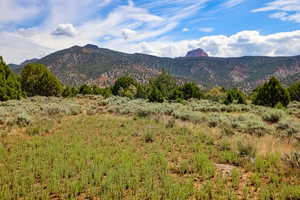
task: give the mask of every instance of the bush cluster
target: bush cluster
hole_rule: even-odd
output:
[[[242,104],[247,104],[245,94],[239,90],[237,89],[234,89],[227,91],[227,96],[224,102],[224,104],[228,105],[233,103]]]
[[[127,76],[122,77],[117,80],[112,88],[112,94],[119,96],[133,98],[140,98],[147,99],[151,102],[157,102],[161,103],[167,100],[175,100],[179,102],[193,98],[199,99],[204,96],[199,87],[194,83],[188,82],[181,85],[177,85],[175,78],[166,72],[164,70],[158,77],[150,79],[148,84],[140,84],[132,78]]]
[[[95,85],[87,85],[85,84],[81,86],[80,85],[79,89],[73,87],[72,90],[75,91],[75,95],[79,94],[86,95],[101,95],[106,98],[112,95],[112,93],[111,88],[101,88]]]

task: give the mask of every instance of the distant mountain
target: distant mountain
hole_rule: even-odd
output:
[[[264,82],[271,76],[276,76],[285,83],[288,84],[294,81],[300,80],[300,56],[288,57],[263,57],[259,56],[234,58],[220,58],[203,56],[199,57],[164,58],[142,54],[128,54],[101,48],[94,45],[87,45],[83,47],[76,46],[60,51],[51,54],[39,60],[34,60],[34,62],[45,64],[51,71],[55,73],[64,84],[73,85],[80,85],[84,83],[95,84],[102,86],[106,86],[111,84],[119,77],[123,75],[130,74],[141,82],[145,82],[152,77],[158,75],[163,68],[180,79],[193,81],[204,87],[209,88],[215,86],[238,87],[249,90]]]
[[[188,52],[186,56],[187,57],[208,57],[208,55],[203,49],[199,48]]]
[[[36,58],[32,58],[34,59],[27,60],[20,64],[22,66],[24,66],[28,64],[37,62],[40,60]]]

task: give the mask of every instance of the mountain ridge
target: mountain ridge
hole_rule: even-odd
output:
[[[113,84],[118,77],[128,74],[132,76],[141,82],[145,82],[151,78],[158,75],[162,70],[166,70],[179,79],[192,81],[206,88],[210,88],[215,86],[234,87],[239,87],[245,90],[250,90],[267,80],[271,76],[276,76],[286,84],[288,84],[292,81],[300,80],[300,56],[283,56],[279,57],[257,56],[248,56],[227,58],[211,57],[181,57],[175,58],[161,57],[138,53],[130,54],[99,47],[95,45],[88,44],[82,47],[75,46],[52,53],[40,59],[33,61],[38,63],[45,64],[64,84],[77,86],[85,83],[106,86]],[[23,66],[14,67],[18,73]]]

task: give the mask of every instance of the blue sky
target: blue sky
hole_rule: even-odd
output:
[[[0,16],[0,53],[8,63],[19,63],[27,59],[44,56],[52,52],[76,45],[95,44],[101,47],[131,53],[140,52],[159,56],[174,57],[184,56],[187,51],[197,48],[203,48],[210,56],[225,57],[235,57],[249,55],[284,56],[300,55],[300,0],[79,0],[0,0],[1,9]]]

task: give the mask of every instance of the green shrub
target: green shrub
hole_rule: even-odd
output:
[[[269,81],[262,86],[261,86],[256,89],[256,93],[255,98],[253,103],[257,105],[268,106],[270,107],[274,107],[279,103],[286,107],[289,104],[290,98],[288,91],[282,87],[279,81],[274,77],[272,77]]]
[[[225,99],[227,95],[226,91],[224,87],[215,87],[213,88],[207,92],[205,94],[205,98],[206,98],[213,101],[220,102],[224,102],[224,98]]]
[[[21,80],[22,88],[26,93],[29,96],[60,96],[63,90],[63,87],[61,83],[55,76],[55,75],[50,72],[45,65],[39,64],[27,64],[23,69],[21,73]]]
[[[201,92],[199,87],[194,83],[185,83],[183,86],[179,87],[179,90],[182,94],[182,98],[186,100],[190,99],[192,98],[199,99],[204,95]]]
[[[245,95],[240,90],[236,89],[232,89],[232,90],[227,91],[227,96],[224,102],[224,104],[228,105],[233,103],[242,104],[247,104]]]
[[[253,121],[249,120],[250,121],[246,121],[246,125],[243,130],[244,132],[255,135],[261,137],[269,133],[270,133],[271,130],[262,122],[258,121],[254,121],[253,119]]]
[[[271,110],[273,111],[268,111],[263,114],[262,116],[263,120],[268,122],[275,123],[279,122],[282,117],[284,114],[284,112],[280,110]]]
[[[93,94],[94,92],[93,93],[93,88],[90,86],[85,84],[85,85],[80,86],[79,90],[79,94],[88,95],[89,94]]]
[[[15,74],[14,74],[4,62],[1,56],[0,57],[0,101],[6,101],[12,99],[19,99],[24,96],[21,87],[21,85]]]
[[[137,92],[137,88],[133,85],[130,85],[129,87],[125,89],[121,88],[120,89],[118,92],[118,96],[127,97],[131,99],[132,99],[136,96]]]
[[[113,87],[112,88],[112,93],[115,95],[124,96],[126,95],[124,95],[129,88],[133,86],[136,87],[137,85],[137,83],[133,78],[126,76],[122,77],[121,77],[117,79]]]
[[[280,121],[276,127],[276,130],[291,138],[292,137],[298,133],[300,133],[300,124],[298,123],[282,120],[283,121]]]
[[[16,118],[16,124],[21,127],[24,127],[32,123],[32,117],[25,113],[20,113],[22,114],[18,114]]]
[[[208,120],[208,126],[211,127],[218,127],[216,126],[220,125],[221,121],[220,116],[217,114],[214,114],[210,115],[210,116]]]
[[[69,97],[75,97],[79,92],[77,88],[76,87],[66,86],[65,87],[62,93],[62,96],[66,98]]]

